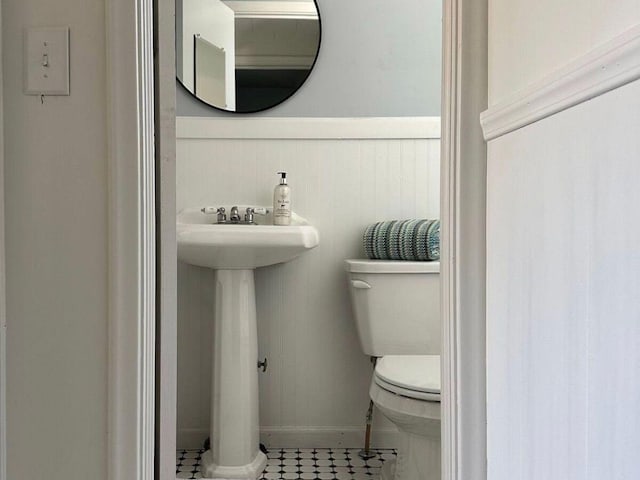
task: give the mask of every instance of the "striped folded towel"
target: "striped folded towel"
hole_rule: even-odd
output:
[[[371,259],[418,261],[427,261],[440,260],[440,220],[413,219],[411,220],[398,220],[377,222],[366,227],[363,239],[365,254]]]

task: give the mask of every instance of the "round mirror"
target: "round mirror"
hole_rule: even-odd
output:
[[[225,111],[245,113],[257,112],[275,106],[290,97],[306,80],[315,62],[320,44],[321,29],[318,9],[314,0],[176,0],[176,69],[178,79],[185,88],[198,99],[212,106]]]

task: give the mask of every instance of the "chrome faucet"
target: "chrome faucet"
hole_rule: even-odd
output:
[[[233,223],[238,223],[242,220],[241,219],[237,206],[232,206],[230,213],[229,221]]]
[[[225,207],[207,207],[201,208],[202,213],[209,214],[217,214],[217,224],[230,224],[251,225],[255,224],[254,219],[254,215],[267,215],[271,211],[267,208],[261,207],[247,207],[243,219],[241,217],[238,206],[233,206],[230,211],[229,218],[227,221],[227,217]]]

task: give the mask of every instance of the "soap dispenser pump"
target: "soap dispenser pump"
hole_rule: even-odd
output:
[[[291,193],[290,188],[287,184],[287,172],[277,172],[281,176],[279,184],[274,188],[273,207],[273,219],[274,225],[286,226],[291,224]]]

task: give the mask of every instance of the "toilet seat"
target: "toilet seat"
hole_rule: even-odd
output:
[[[375,369],[374,380],[381,388],[402,396],[419,400],[439,402],[441,386],[440,377],[440,355],[390,355],[379,359]]]

